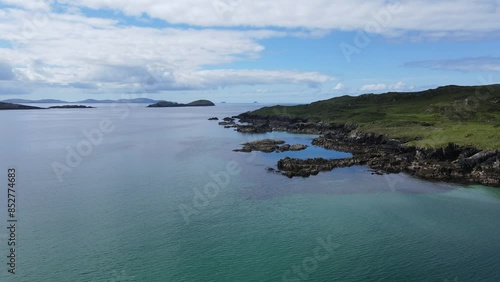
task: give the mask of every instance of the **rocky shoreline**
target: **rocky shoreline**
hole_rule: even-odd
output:
[[[317,174],[322,171],[329,171],[336,168],[357,165],[366,165],[378,174],[403,172],[422,179],[469,184],[479,184],[490,186],[500,187],[500,150],[481,150],[473,147],[459,146],[451,143],[443,148],[423,148],[406,145],[409,140],[387,138],[387,136],[359,131],[356,125],[330,124],[319,122],[312,122],[302,119],[292,119],[285,117],[265,117],[255,116],[245,113],[238,116],[243,125],[237,124],[231,124],[238,132],[249,133],[259,133],[275,131],[284,131],[296,133],[323,134],[313,140],[312,145],[334,150],[350,152],[354,155],[350,158],[328,160],[323,158],[303,159],[284,158],[278,161],[277,166],[279,172],[288,177],[307,177]]]

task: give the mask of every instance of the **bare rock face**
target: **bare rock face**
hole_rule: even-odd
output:
[[[296,145],[291,145],[289,148],[290,151],[298,151],[303,150],[307,148],[307,145],[299,144],[294,144]]]
[[[248,152],[257,151],[266,152],[268,153],[273,152],[279,150],[279,145],[285,143],[285,141],[279,140],[263,139],[265,140],[261,140],[252,142],[244,143],[242,149],[238,149],[233,151],[244,152]]]
[[[355,165],[361,165],[366,163],[366,160],[361,159],[357,158],[351,158],[328,160],[323,158],[305,159],[305,160],[287,157],[278,161],[278,169],[284,173],[282,174],[290,178],[297,176],[302,177],[308,177],[311,175],[316,175],[322,171],[330,171],[335,168],[340,167],[349,167]]]
[[[236,127],[238,132],[245,133],[262,133],[271,132],[272,130],[273,129],[266,124],[262,124],[260,125],[237,125]]]
[[[218,123],[218,124],[225,127],[226,128],[232,128],[237,126],[236,122],[234,118],[226,117],[222,119],[224,120]]]
[[[307,145],[298,144],[294,145],[285,144],[285,141],[281,140],[264,139],[264,140],[255,141],[242,144],[244,148],[233,150],[239,152],[246,152],[259,151],[269,153],[274,152],[295,151],[303,150],[307,148]]]

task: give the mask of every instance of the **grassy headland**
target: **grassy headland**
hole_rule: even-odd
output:
[[[442,147],[451,142],[460,145],[469,145],[482,149],[500,149],[500,84],[482,86],[446,86],[419,92],[393,92],[382,94],[367,94],[354,97],[350,96],[342,96],[305,105],[264,107],[249,114],[264,117],[284,117],[305,119],[309,122],[356,124],[361,131],[383,134],[393,138],[408,138],[412,140],[409,144],[421,147]]]

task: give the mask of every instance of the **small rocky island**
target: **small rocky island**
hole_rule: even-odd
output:
[[[96,108],[94,107],[82,105],[62,105],[60,106],[50,106],[49,109],[74,109],[91,108]]]
[[[233,150],[239,152],[248,152],[259,151],[267,153],[276,152],[294,151],[298,151],[306,149],[308,145],[298,144],[293,145],[285,144],[285,141],[281,140],[264,139],[264,140],[255,141],[242,144],[244,148]]]
[[[210,106],[214,106],[216,105],[212,102],[208,100],[197,100],[186,104],[168,101],[161,101],[154,104],[153,104],[146,106],[150,108],[154,108],[173,107],[191,107]]]
[[[10,103],[0,102],[0,110],[20,110],[39,109],[43,109],[43,108],[31,106],[22,105],[18,104]]]

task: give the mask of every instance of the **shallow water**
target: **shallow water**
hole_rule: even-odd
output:
[[[0,193],[0,253],[0,281],[302,281],[498,281],[500,277],[500,221],[500,190],[479,186],[466,187],[452,184],[426,182],[404,175],[372,175],[367,167],[342,168],[305,179],[299,178],[290,179],[266,171],[266,167],[274,167],[277,160],[286,156],[342,158],[349,155],[312,146],[301,152],[269,153],[240,153],[231,151],[245,142],[263,138],[281,139],[291,143],[309,144],[316,135],[302,135],[279,132],[245,136],[206,118],[231,116],[263,105],[225,104],[207,108],[129,108],[125,106],[98,105],[98,109],[60,109],[36,111],[1,111],[0,169],[5,173],[8,167],[15,166],[17,170],[17,222],[16,275],[7,273],[6,192]],[[88,139],[82,131],[95,132],[104,121],[110,131],[102,134],[102,140],[84,148]],[[67,162],[68,147],[78,152],[78,145],[84,154]],[[56,163],[68,168],[59,178],[52,167]],[[6,180],[3,180],[1,191],[6,191]]]

